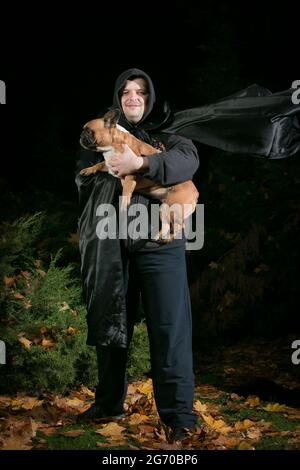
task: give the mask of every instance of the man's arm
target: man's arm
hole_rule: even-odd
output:
[[[197,150],[192,141],[183,137],[173,135],[169,137],[167,145],[167,150],[157,154],[146,157],[142,157],[144,161],[143,165],[138,172],[143,174],[144,177],[152,180],[161,185],[173,185],[191,179],[199,166],[199,158]],[[143,166],[145,169],[143,172]]]
[[[150,179],[161,185],[173,185],[191,179],[199,166],[199,159],[197,151],[192,141],[183,137],[173,135],[168,137],[167,150],[163,152],[143,157],[137,156],[134,153],[125,143],[123,146],[123,152],[114,154],[109,160],[109,164],[112,170],[117,176],[122,177],[131,174],[138,173],[145,177]]]

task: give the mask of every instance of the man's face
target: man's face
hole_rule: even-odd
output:
[[[142,118],[147,108],[149,95],[147,92],[147,88],[146,81],[142,78],[137,78],[133,80],[127,80],[121,97],[121,105],[125,116],[128,121],[134,123],[138,123]]]

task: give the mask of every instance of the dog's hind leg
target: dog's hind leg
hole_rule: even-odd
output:
[[[121,181],[123,187],[122,196],[121,206],[121,210],[126,210],[130,203],[131,198],[136,186],[136,177],[133,175],[128,175],[123,179]]]

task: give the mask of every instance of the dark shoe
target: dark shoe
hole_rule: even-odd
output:
[[[167,439],[169,443],[182,442],[192,437],[194,433],[197,430],[193,427],[185,427],[187,428],[179,427],[173,427],[175,428],[171,428],[171,429],[167,436]]]
[[[106,413],[104,413],[100,405],[94,404],[89,408],[89,409],[79,415],[78,414],[77,421],[79,423],[83,423],[89,421],[97,420],[106,421],[112,421],[120,419],[124,417],[125,416],[123,413],[110,415]]]

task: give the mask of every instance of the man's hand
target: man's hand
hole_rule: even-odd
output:
[[[119,177],[123,177],[129,174],[133,174],[140,169],[144,162],[143,158],[136,155],[130,148],[127,144],[123,144],[123,151],[115,154],[108,160],[108,165],[115,174]]]

